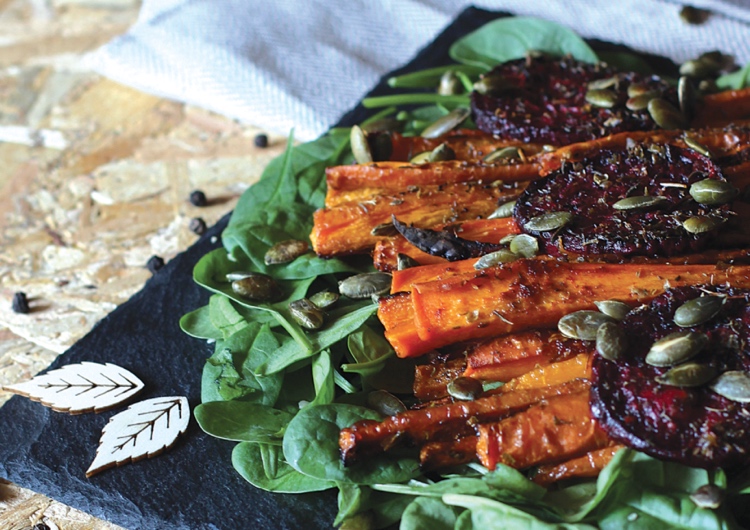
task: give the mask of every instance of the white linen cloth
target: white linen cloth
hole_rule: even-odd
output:
[[[548,19],[570,27],[584,37],[621,43],[640,51],[664,55],[680,63],[703,52],[717,49],[734,56],[738,65],[750,62],[750,0],[692,0],[691,5],[712,9],[712,14],[703,25],[688,25],[679,18],[679,2],[659,0],[375,0],[144,0],[137,22],[125,35],[117,38],[87,57],[87,65],[107,77],[150,93],[192,104],[286,135],[294,127],[297,140],[310,140],[320,135],[361,99],[383,74],[402,65],[440,33],[468,5]]]

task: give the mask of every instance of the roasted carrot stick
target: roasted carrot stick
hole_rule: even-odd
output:
[[[467,463],[477,460],[476,455],[477,437],[475,433],[474,435],[459,436],[457,439],[445,441],[431,441],[424,444],[420,449],[419,457],[420,461],[420,467],[425,470],[440,469]]]
[[[497,390],[504,392],[558,385],[576,379],[589,379],[591,375],[590,361],[591,353],[581,353],[572,358],[537,367],[513,379]],[[576,341],[592,351],[594,347],[581,341]]]
[[[551,464],[539,466],[531,479],[536,483],[546,487],[556,482],[567,479],[576,478],[589,478],[596,477],[611,460],[618,451],[625,447],[622,445],[611,445],[606,447],[588,452],[584,455],[559,464]]]
[[[750,117],[750,88],[744,88],[739,90],[728,90],[704,96],[702,103],[697,109],[696,116],[691,124],[694,127],[716,126],[720,127],[744,118]]]
[[[525,144],[519,141],[505,140],[498,139],[488,134],[478,130],[461,129],[436,138],[426,138],[419,136],[404,136],[398,133],[392,133],[391,137],[392,143],[392,152],[389,160],[396,161],[408,161],[418,154],[427,151],[431,151],[443,143],[447,144],[454,152],[457,160],[472,161],[480,161],[489,154],[498,149],[511,146],[517,146],[522,148],[525,156],[530,157],[542,151],[544,146],[537,144]]]
[[[426,364],[416,366],[413,387],[414,396],[421,401],[428,401],[446,397],[448,395],[446,390],[447,386],[450,382],[463,374],[466,368],[466,357],[462,357],[445,360],[439,360]]]
[[[478,426],[477,456],[482,464],[492,471],[499,462],[518,469],[523,469],[536,465],[557,462],[575,457],[605,446],[609,443],[608,437],[591,417],[589,410],[589,399],[588,390],[552,397],[521,412],[495,423],[483,423]]]

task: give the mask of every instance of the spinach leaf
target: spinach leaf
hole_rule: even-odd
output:
[[[400,530],[453,530],[456,523],[459,511],[455,508],[448,506],[439,500],[432,498],[417,498],[408,505],[403,514],[401,522]]]
[[[347,345],[350,355],[354,362],[345,364],[344,363],[341,367],[344,372],[357,373],[364,377],[372,375],[380,371],[388,358],[395,356],[395,352],[391,346],[381,333],[377,333],[367,326],[362,326],[359,330],[349,335],[347,339]]]
[[[284,429],[292,418],[292,414],[263,405],[236,400],[204,403],[194,408],[194,417],[203,431],[212,436],[223,439],[238,441],[272,443],[280,445]]]
[[[219,340],[223,338],[221,331],[215,328],[209,316],[209,310],[208,306],[204,306],[182,316],[179,323],[181,330],[191,336],[201,339]]]
[[[254,486],[267,491],[281,493],[301,493],[325,490],[336,486],[334,482],[317,479],[297,472],[283,460],[281,448],[276,445],[246,442],[242,442],[235,447],[232,453],[232,464],[239,474],[246,480]]]
[[[319,405],[328,404],[332,402],[335,396],[334,372],[332,364],[331,355],[328,350],[322,350],[312,362],[312,374],[316,395],[311,405]]]
[[[420,475],[418,461],[411,456],[391,455],[381,455],[366,459],[354,466],[345,467],[340,457],[338,441],[340,430],[362,419],[380,420],[381,416],[374,411],[357,406],[341,404],[330,404],[303,408],[289,424],[284,435],[283,445],[285,460],[294,468],[303,473],[320,479],[359,484],[401,482]]]
[[[533,50],[559,56],[570,54],[576,59],[590,63],[596,63],[598,58],[594,51],[574,32],[568,28],[549,21],[528,17],[498,18],[455,42],[450,49],[450,57],[460,63],[490,69],[500,63],[525,57],[527,52]]]
[[[208,311],[211,322],[215,328],[221,331],[222,337],[225,340],[248,325],[248,323],[242,315],[232,306],[232,302],[226,297],[218,295],[213,295],[209,300]]]
[[[721,89],[741,89],[750,86],[750,63],[736,71],[722,75],[716,79],[716,85]]]
[[[353,516],[359,512],[363,501],[363,497],[367,497],[366,492],[369,491],[356,484],[342,483],[338,483],[339,492],[338,497],[338,512],[334,520],[333,525],[335,527],[339,526],[344,520]]]

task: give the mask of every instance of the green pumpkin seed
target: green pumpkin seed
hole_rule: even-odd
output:
[[[380,161],[389,160],[393,150],[393,142],[390,134],[379,133],[373,136],[373,140],[368,142],[370,145],[371,154],[374,161]]]
[[[647,93],[655,92],[655,90],[646,83],[633,83],[628,86],[627,90],[627,94],[629,98],[637,97],[643,95]]]
[[[750,403],[750,374],[743,371],[728,371],[720,375],[711,385],[711,389],[718,394],[732,401],[743,403]]]
[[[693,363],[684,363],[672,368],[665,373],[655,378],[658,383],[671,386],[690,388],[704,385],[713,379],[716,375],[716,370],[712,365]]]
[[[617,85],[619,82],[618,76],[613,76],[613,77],[598,79],[590,81],[587,85],[587,90],[598,90],[607,89]]]
[[[506,218],[512,216],[513,210],[517,201],[511,201],[501,205],[493,212],[486,218],[489,219]]]
[[[265,253],[264,260],[265,265],[282,264],[288,263],[303,255],[308,252],[309,246],[307,242],[298,240],[286,240],[275,244]]]
[[[679,15],[681,20],[687,24],[696,25],[704,23],[710,15],[710,11],[686,5],[681,8]]]
[[[366,133],[358,125],[354,125],[351,130],[350,135],[350,141],[352,153],[355,159],[358,164],[364,164],[373,162],[373,156],[368,142]]]
[[[309,300],[319,308],[324,309],[329,307],[336,303],[341,296],[337,293],[325,290],[326,291],[321,291],[310,296]]]
[[[559,212],[551,212],[532,218],[526,223],[524,225],[524,229],[528,231],[549,231],[556,230],[566,225],[573,219],[573,215],[569,212],[557,211]]]
[[[365,299],[377,294],[385,294],[390,290],[392,278],[390,274],[379,272],[374,272],[370,273],[364,273],[349,277],[339,282],[339,292],[343,295],[353,299]]]
[[[455,109],[426,127],[422,132],[421,136],[425,138],[436,138],[445,134],[457,127],[467,119],[470,113],[469,109],[460,107]]]
[[[706,484],[701,486],[690,495],[690,498],[698,508],[716,510],[720,507],[724,499],[724,490],[714,484]]]
[[[596,301],[594,303],[598,310],[608,316],[618,321],[622,321],[632,308],[627,304],[623,302],[615,300],[607,300],[605,301]]]
[[[504,236],[499,242],[499,244],[504,245],[509,245],[516,236],[517,238],[517,234],[511,234]]]
[[[599,327],[606,322],[612,322],[611,318],[598,311],[582,310],[567,314],[558,321],[558,329],[565,337],[581,340],[596,340]]]
[[[433,151],[425,151],[420,153],[419,153],[410,159],[409,163],[417,165],[429,163],[430,161],[430,157]]]
[[[634,96],[630,97],[625,104],[628,109],[634,111],[639,111],[647,109],[649,102],[656,97],[660,96],[660,91],[653,90]]]
[[[389,237],[394,236],[400,234],[391,221],[386,223],[383,223],[376,226],[371,230],[371,235],[376,236],[385,237]]]
[[[226,276],[227,281],[232,282],[250,277],[255,275],[259,273],[240,271],[232,271],[234,272],[227,273]]]
[[[690,78],[686,76],[681,76],[678,82],[678,98],[680,110],[687,121],[691,121],[695,114],[697,96],[694,86]]]
[[[268,302],[276,300],[280,298],[281,289],[277,282],[271,277],[267,275],[259,273],[247,273],[243,278],[232,281],[231,287],[234,292],[246,299],[258,302]]]
[[[719,72],[722,66],[721,61],[717,61],[715,56],[704,54],[696,59],[692,59],[687,61],[680,66],[679,71],[680,75],[687,76],[700,79],[704,78],[711,77]]]
[[[474,269],[479,270],[489,268],[505,263],[509,263],[518,260],[520,256],[509,250],[501,249],[500,250],[487,254],[479,258],[474,264]]]
[[[447,387],[447,391],[450,396],[457,400],[470,401],[477,399],[483,393],[483,387],[481,382],[474,378],[461,376],[448,383]]]
[[[473,86],[474,91],[484,95],[497,95],[509,90],[516,89],[518,85],[500,74],[489,74],[481,77]]]
[[[510,242],[509,249],[513,253],[525,258],[531,258],[537,255],[539,251],[539,247],[538,240],[533,236],[526,234],[519,234]]]
[[[596,334],[596,350],[603,358],[613,361],[617,360],[627,349],[627,336],[621,326],[614,322],[604,322],[598,328]]]
[[[414,267],[420,266],[420,263],[409,255],[401,253],[397,253],[397,270],[403,270]]]
[[[392,117],[384,117],[373,121],[361,124],[360,127],[365,134],[380,132],[398,132],[404,129],[405,122]]]
[[[724,304],[726,298],[722,296],[701,296],[683,303],[675,312],[674,319],[675,324],[681,327],[690,327],[702,324],[714,318],[720,311]]]
[[[612,90],[606,89],[589,89],[585,95],[585,100],[589,103],[597,107],[606,108],[611,108],[615,106],[618,100],[618,94]]]
[[[712,156],[710,150],[705,146],[701,144],[696,140],[687,134],[684,138],[685,144],[692,149],[700,154],[709,158]]]
[[[482,160],[487,163],[493,163],[501,161],[507,161],[515,159],[520,159],[520,148],[516,146],[511,146],[507,147],[499,148],[486,155]]]
[[[448,144],[444,142],[429,153],[428,162],[440,162],[444,161],[455,160],[456,156],[455,152]]]
[[[370,392],[367,396],[367,401],[368,407],[376,411],[385,416],[393,416],[406,411],[407,409],[403,402],[393,394],[384,390],[377,390]]]
[[[464,92],[464,87],[460,80],[454,71],[448,70],[441,76],[437,92],[440,95],[456,95]]]
[[[655,207],[667,200],[662,196],[653,196],[645,195],[643,196],[635,196],[622,199],[614,203],[612,207],[617,210],[626,210],[645,209]]]
[[[694,216],[685,220],[682,224],[683,228],[688,232],[692,234],[698,234],[707,232],[716,229],[722,225],[725,221],[724,219],[704,216]]]
[[[319,329],[324,323],[325,319],[325,315],[320,308],[308,299],[303,298],[289,303],[288,306],[292,319],[303,328],[312,330]]]
[[[738,195],[738,191],[733,185],[728,182],[715,179],[705,179],[691,184],[689,191],[690,194],[696,202],[709,206],[720,205],[727,203],[734,199]]]
[[[647,108],[651,117],[657,125],[663,129],[671,130],[674,129],[687,129],[688,123],[683,114],[668,101],[661,98],[655,98],[649,101]]]
[[[670,334],[656,341],[650,349],[645,358],[645,362],[650,365],[658,367],[666,367],[680,364],[696,356],[707,346],[709,341],[708,336],[703,333],[688,331],[679,331]]]

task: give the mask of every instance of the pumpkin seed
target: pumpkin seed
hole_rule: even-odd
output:
[[[686,135],[684,138],[685,144],[692,149],[700,154],[709,158],[711,157],[711,153],[709,149],[690,136]]]
[[[268,302],[280,298],[281,289],[277,282],[270,276],[260,273],[247,273],[243,278],[232,281],[231,287],[234,292],[243,297],[250,300],[260,302]]]
[[[608,321],[601,324],[597,330],[596,335],[596,350],[603,358],[613,361],[617,360],[624,352],[627,348],[627,336],[621,326],[614,322]]]
[[[420,263],[409,255],[401,253],[397,253],[397,270],[403,270],[414,267],[420,266]]]
[[[447,384],[447,391],[450,396],[457,400],[470,401],[477,399],[483,393],[483,387],[481,382],[476,379],[469,377],[460,376]]]
[[[227,281],[231,282],[243,279],[258,274],[253,272],[239,271],[235,271],[226,274]]]
[[[587,90],[598,90],[611,88],[619,83],[619,79],[618,76],[613,76],[613,77],[598,79],[590,81],[587,85]]]
[[[361,124],[360,127],[365,134],[380,132],[398,132],[404,129],[405,122],[392,117],[384,117],[367,123]]]
[[[393,142],[390,134],[378,133],[373,135],[371,141],[368,135],[368,141],[370,148],[373,161],[380,161],[389,160],[393,150]]]
[[[309,246],[307,242],[298,240],[285,240],[275,244],[265,253],[264,262],[267,265],[288,263],[308,252]]]
[[[410,159],[409,163],[417,165],[428,163],[430,162],[430,157],[432,153],[431,151],[426,151],[419,153]]]
[[[353,299],[362,299],[369,298],[375,294],[385,294],[390,288],[392,278],[390,274],[379,272],[373,272],[371,273],[364,273],[352,276],[339,282],[339,292],[343,295]]]
[[[527,234],[518,234],[510,243],[509,248],[511,252],[525,258],[531,258],[537,255],[539,251],[539,245],[536,238]]]
[[[491,74],[482,76],[479,80],[474,83],[473,90],[483,95],[496,95],[512,89],[517,88],[517,84],[508,79],[504,76],[500,74]]]
[[[406,411],[407,409],[403,402],[393,394],[384,390],[376,390],[368,393],[367,398],[367,403],[370,408],[385,416],[392,416]]]
[[[633,96],[628,99],[625,104],[628,109],[634,111],[638,111],[646,109],[648,106],[648,104],[651,100],[660,95],[659,91],[653,90],[644,93]]]
[[[724,219],[704,216],[694,216],[685,220],[682,224],[683,228],[689,233],[696,234],[704,233],[715,229],[722,225],[725,221]]]
[[[710,15],[710,11],[703,9],[697,8],[687,5],[686,5],[681,8],[679,15],[682,21],[688,24],[695,25],[701,24],[707,20]]]
[[[611,322],[612,318],[598,311],[582,310],[568,314],[562,317],[558,322],[558,329],[565,337],[581,340],[596,340],[599,327],[606,322]]]
[[[528,231],[550,231],[558,229],[569,223],[574,216],[569,212],[557,211],[559,212],[551,212],[534,217],[524,224],[524,229]]]
[[[713,379],[716,375],[716,369],[711,365],[695,363],[685,363],[674,367],[663,374],[654,378],[658,383],[670,386],[683,387],[696,387],[704,385]]]
[[[341,296],[337,293],[325,290],[326,291],[321,291],[310,296],[309,300],[319,308],[324,309],[329,307],[336,303]]]
[[[500,250],[487,254],[479,258],[474,264],[474,268],[477,270],[493,267],[503,263],[509,263],[518,260],[520,256],[507,249],[500,249]]]
[[[634,196],[625,198],[618,201],[613,204],[612,207],[617,210],[626,210],[645,209],[654,207],[666,201],[666,198],[662,196],[653,196],[646,195],[642,196]]]
[[[617,93],[609,89],[589,89],[585,95],[585,100],[589,103],[597,107],[606,108],[610,108],[614,107],[618,100],[618,96]]]
[[[303,328],[312,330],[319,329],[323,324],[325,320],[325,315],[320,308],[307,298],[303,298],[289,303],[288,306],[292,319]]]
[[[455,152],[448,144],[444,142],[431,151],[428,157],[428,162],[440,162],[444,161],[455,160],[456,156]]]
[[[629,305],[623,302],[615,300],[607,300],[605,301],[596,301],[594,303],[598,310],[608,316],[618,321],[622,321],[631,309]]]
[[[504,245],[509,245],[512,241],[517,235],[518,234],[511,234],[504,236],[499,242],[499,244]]]
[[[722,63],[723,59],[720,53],[719,54],[708,52],[695,59],[688,60],[680,66],[679,71],[680,75],[687,76],[700,79],[710,77],[718,73],[722,67]]]
[[[690,495],[690,499],[694,502],[697,507],[701,508],[714,510],[720,507],[724,499],[724,490],[714,484],[705,484],[697,489]]]
[[[678,101],[680,110],[687,121],[691,121],[695,114],[696,103],[697,95],[693,84],[689,77],[685,76],[679,77],[677,92],[678,90]]]
[[[426,127],[422,132],[421,136],[425,138],[436,138],[443,135],[457,127],[470,115],[470,109],[460,107],[455,109]]]
[[[351,130],[350,135],[350,141],[352,153],[355,159],[358,164],[364,164],[373,162],[373,157],[367,138],[367,136],[360,126],[354,125]]]
[[[383,223],[376,226],[371,230],[371,235],[375,236],[388,237],[397,235],[399,233],[391,221],[386,223]]]
[[[658,367],[664,367],[673,366],[684,362],[694,357],[706,347],[709,341],[708,336],[703,333],[688,331],[679,331],[670,334],[656,341],[651,347],[645,358],[645,362],[650,365]]]
[[[647,93],[654,92],[654,89],[645,83],[633,83],[628,86],[627,90],[627,94],[629,98],[637,97]]]
[[[724,204],[734,199],[737,195],[738,191],[733,185],[728,182],[715,179],[705,179],[694,183],[690,187],[689,192],[695,201],[701,204],[712,206]]]
[[[706,322],[717,316],[727,298],[720,296],[700,296],[684,303],[675,311],[674,320],[675,324],[681,327],[689,327],[698,325]]]
[[[463,85],[454,71],[448,70],[441,76],[438,88],[437,93],[441,95],[455,95],[463,93]]]
[[[711,385],[711,389],[718,394],[732,401],[743,403],[750,403],[750,374],[743,371],[727,371],[720,375]]]
[[[516,146],[509,146],[507,147],[499,148],[493,151],[484,157],[483,161],[487,163],[492,163],[500,161],[506,161],[520,158],[520,148]]]
[[[688,123],[684,115],[668,101],[661,98],[654,98],[649,101],[647,108],[651,117],[658,126],[664,129],[687,129]]]
[[[516,201],[511,201],[505,203],[501,205],[493,212],[487,217],[489,219],[506,218],[511,216],[516,203]]]

